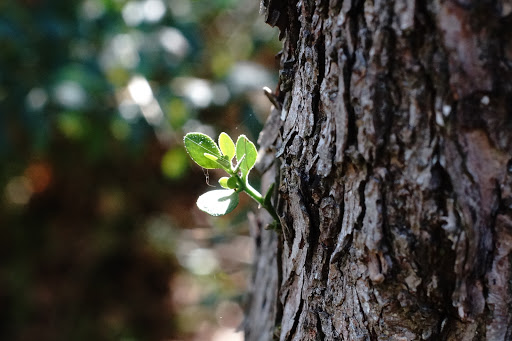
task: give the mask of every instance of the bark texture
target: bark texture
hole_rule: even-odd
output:
[[[280,83],[275,93],[280,103],[272,112],[260,137],[261,153],[259,169],[277,182],[276,205],[283,231],[280,235],[263,229],[265,218],[255,219],[254,232],[257,237],[257,256],[252,297],[246,328],[246,340],[502,340],[512,339],[512,1],[319,0],[313,1],[261,0],[261,10],[268,24],[279,27],[282,40]]]

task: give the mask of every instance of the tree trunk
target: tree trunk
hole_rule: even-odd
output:
[[[266,216],[252,219],[257,252],[245,340],[512,340],[512,1],[329,0],[262,0],[261,8],[268,24],[279,27],[283,44],[277,100],[259,140],[261,148],[260,170],[276,184],[275,206],[281,219],[282,233],[264,230]]]

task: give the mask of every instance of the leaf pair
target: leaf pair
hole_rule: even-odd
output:
[[[224,132],[219,135],[218,145],[207,135],[200,133],[190,133],[184,136],[184,143],[187,151],[192,159],[200,166],[207,169],[223,169],[231,176],[222,178],[218,181],[222,187],[227,189],[210,191],[200,196],[197,202],[198,207],[202,210],[214,216],[224,215],[232,211],[237,205],[239,201],[238,192],[247,188],[248,175],[256,162],[257,156],[257,150],[254,144],[244,135],[240,135],[237,140],[236,145],[231,138]],[[233,160],[236,155],[237,164],[233,167]]]

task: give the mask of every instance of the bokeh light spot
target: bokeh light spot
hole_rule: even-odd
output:
[[[116,119],[111,122],[110,127],[111,132],[114,137],[118,140],[124,140],[130,135],[131,131],[130,125],[125,121],[120,119]]]
[[[162,170],[165,175],[172,179],[177,179],[182,177],[187,169],[188,165],[188,157],[184,149],[180,146],[181,147],[171,149],[163,156],[161,164]]]
[[[65,112],[60,114],[57,120],[57,124],[61,132],[67,137],[71,139],[77,139],[81,138],[84,134],[85,130],[85,123],[82,117],[78,113],[74,112]]]
[[[175,129],[182,127],[186,120],[188,116],[187,107],[183,100],[179,98],[174,98],[169,101],[167,112],[167,116],[172,127]]]
[[[18,176],[10,179],[5,188],[5,196],[7,200],[13,204],[19,205],[23,205],[27,204],[33,194],[33,190],[31,186],[30,182],[26,177],[22,176]]]
[[[242,341],[244,340],[244,336],[242,331],[238,331],[238,332],[233,328],[219,328],[213,335],[211,339],[213,341]]]
[[[146,0],[143,6],[144,16],[145,16],[145,20],[151,23],[154,23],[160,21],[165,14],[166,10],[166,8],[164,4],[161,0]]]
[[[83,87],[78,83],[74,81],[67,80],[60,83],[55,87],[54,91],[54,95],[57,102],[63,106],[70,109],[79,109],[83,108],[85,104],[87,99],[87,95]]]
[[[25,176],[30,180],[31,187],[34,193],[40,193],[44,191],[48,188],[52,181],[53,174],[51,166],[48,163],[42,162],[31,163],[25,172]]]
[[[189,49],[189,43],[180,31],[176,29],[171,27],[163,28],[159,33],[159,40],[163,48],[172,55],[178,58],[178,60],[182,60],[186,56]]]
[[[206,275],[210,274],[218,268],[219,264],[216,254],[212,250],[203,248],[197,248],[190,251],[186,256],[185,267],[191,272],[197,275]]]
[[[47,102],[48,100],[48,96],[45,90],[41,88],[34,88],[30,90],[30,91],[27,95],[26,99],[26,103],[29,109],[34,110],[38,110],[42,109]]]
[[[125,4],[122,10],[122,15],[123,19],[128,26],[136,26],[140,24],[144,19],[143,4],[140,2],[134,1],[130,1]]]
[[[140,111],[139,106],[134,103],[131,99],[125,99],[119,103],[118,108],[120,114],[122,118],[128,121],[132,121],[134,120],[140,115]]]
[[[242,322],[243,318],[243,311],[239,304],[231,301],[222,301],[217,307],[216,311],[216,315],[218,324],[224,327],[236,329]]]
[[[174,80],[172,86],[175,91],[179,94],[184,96],[196,107],[200,108],[204,108],[208,106],[211,102],[213,98],[213,93],[209,82],[203,79],[190,77],[179,77]]]
[[[144,77],[140,76],[136,76],[131,79],[128,86],[128,90],[131,96],[135,103],[139,105],[148,105],[152,102],[153,98],[153,93],[151,88],[148,82]]]
[[[81,13],[84,17],[85,18],[89,20],[95,20],[101,17],[105,12],[105,8],[104,4],[100,1],[94,0],[87,0],[82,3],[81,9]]]
[[[192,9],[190,0],[170,0],[170,9],[172,13],[175,17],[189,17],[191,14],[191,9]]]
[[[105,71],[119,66],[129,69],[135,68],[140,63],[140,58],[138,50],[139,47],[138,34],[134,33],[135,34],[117,34],[105,44],[105,46],[100,57],[100,64]]]

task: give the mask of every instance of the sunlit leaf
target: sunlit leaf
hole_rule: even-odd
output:
[[[238,205],[239,201],[239,194],[233,190],[227,189],[220,190],[216,190],[210,191],[200,196],[197,201],[197,205],[199,209],[213,216],[219,216],[224,215],[230,212]]]
[[[230,189],[236,189],[238,184],[236,178],[234,177],[223,177],[219,179],[219,183],[223,188]]]
[[[236,189],[238,187],[238,183],[236,178],[233,176],[229,178],[227,182],[227,186],[231,189]]]
[[[187,133],[184,138],[184,143],[187,151],[192,159],[200,166],[207,169],[216,169],[221,168],[220,164],[216,161],[209,158],[205,156],[205,153],[213,156],[219,158],[223,157],[221,153],[215,142],[208,136],[204,134],[200,133]]]
[[[219,182],[220,186],[226,189],[231,189],[228,186],[227,181],[228,183],[229,177],[221,177],[218,182]]]
[[[229,135],[223,132],[219,135],[219,146],[223,154],[228,157],[229,160],[232,160],[235,155],[235,145]]]
[[[253,167],[256,162],[257,156],[257,150],[254,144],[244,135],[240,135],[237,141],[236,146],[236,154],[237,160],[241,160],[240,170],[243,176],[247,176],[249,172]],[[242,160],[244,156],[246,157]]]

